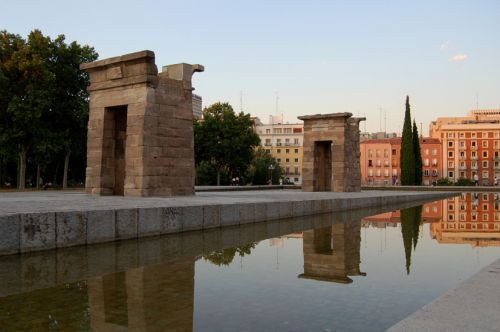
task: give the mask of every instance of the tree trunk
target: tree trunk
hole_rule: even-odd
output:
[[[217,168],[217,186],[220,186],[220,169]]]
[[[36,179],[36,189],[39,189],[40,183],[41,173],[41,169],[40,164],[37,164]]]
[[[26,149],[22,148],[21,148],[19,152],[19,174],[18,189],[20,190],[24,190],[25,188],[26,165],[26,157],[27,153]]]
[[[66,189],[67,187],[67,181],[68,171],[69,165],[70,151],[67,151],[65,156],[64,165],[63,180],[63,184],[62,182],[63,189]]]

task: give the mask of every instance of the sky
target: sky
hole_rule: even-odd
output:
[[[368,118],[360,129],[373,132],[385,129],[389,132],[401,132],[406,94],[410,96],[412,115],[427,135],[429,122],[439,116],[463,116],[470,109],[479,107],[485,109],[500,108],[500,1],[354,1],[242,1],[234,0],[122,1],[0,0],[0,29],[25,36],[35,28],[52,37],[64,34],[68,40],[94,46],[101,59],[147,49],[155,51],[157,67],[180,62],[197,63],[205,65],[205,73],[194,74],[193,84],[206,106],[218,101],[231,103],[236,111],[240,109],[267,122],[269,115],[283,113],[286,122],[298,122],[297,116],[309,114],[347,112]]]

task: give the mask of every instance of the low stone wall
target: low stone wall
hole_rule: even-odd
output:
[[[500,192],[500,187],[488,186],[363,186],[361,190],[392,191],[435,191],[442,192],[446,191],[457,192]]]
[[[353,210],[382,206],[389,206],[397,204],[441,199],[457,194],[443,193],[413,193],[405,195],[386,195],[382,193],[378,195],[324,199],[277,199],[271,202],[245,202],[230,204],[221,204],[211,203],[191,205],[143,207],[98,209],[82,211],[46,212],[42,213],[17,213],[0,216],[0,255],[23,253],[82,245],[86,245],[166,234],[246,224],[286,218]]]

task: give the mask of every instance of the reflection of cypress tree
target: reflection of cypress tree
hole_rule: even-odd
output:
[[[401,210],[401,227],[404,246],[406,263],[406,270],[408,275],[410,272],[411,260],[412,246],[415,250],[418,240],[419,232],[419,228],[421,220],[422,206],[418,206]]]
[[[413,249],[415,249],[418,241],[419,231],[419,229],[421,221],[422,210],[422,206],[416,206],[418,207],[414,207],[415,211],[413,226]]]
[[[406,263],[406,270],[408,275],[410,271],[411,259],[412,242],[413,236],[413,224],[412,220],[414,219],[412,216],[414,212],[413,208],[406,209],[400,210],[401,228],[402,234],[405,253]]]

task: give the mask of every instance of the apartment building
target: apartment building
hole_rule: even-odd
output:
[[[493,185],[495,177],[500,178],[500,109],[495,110],[472,110],[464,117],[453,117],[439,118],[435,121],[431,122],[429,130],[430,136],[441,140],[442,144],[443,175],[453,181],[463,178],[472,179],[477,174],[481,185]]]
[[[361,158],[360,159],[361,165],[362,185],[394,185],[400,183],[400,173],[401,175],[400,162],[401,138],[392,138],[388,139],[367,139],[360,143]],[[431,185],[436,182],[438,178],[442,177],[442,161],[441,144],[439,139],[431,138],[421,138],[420,143],[423,166],[423,185]]]
[[[203,115],[202,104],[202,97],[193,93],[192,96],[192,103],[193,117],[196,119],[201,119]]]
[[[262,124],[258,118],[254,119],[255,129],[261,140],[261,146],[269,152],[278,162],[284,171],[283,177],[286,182],[297,184],[302,184],[302,176],[303,136],[303,123],[286,124],[280,123]]]

